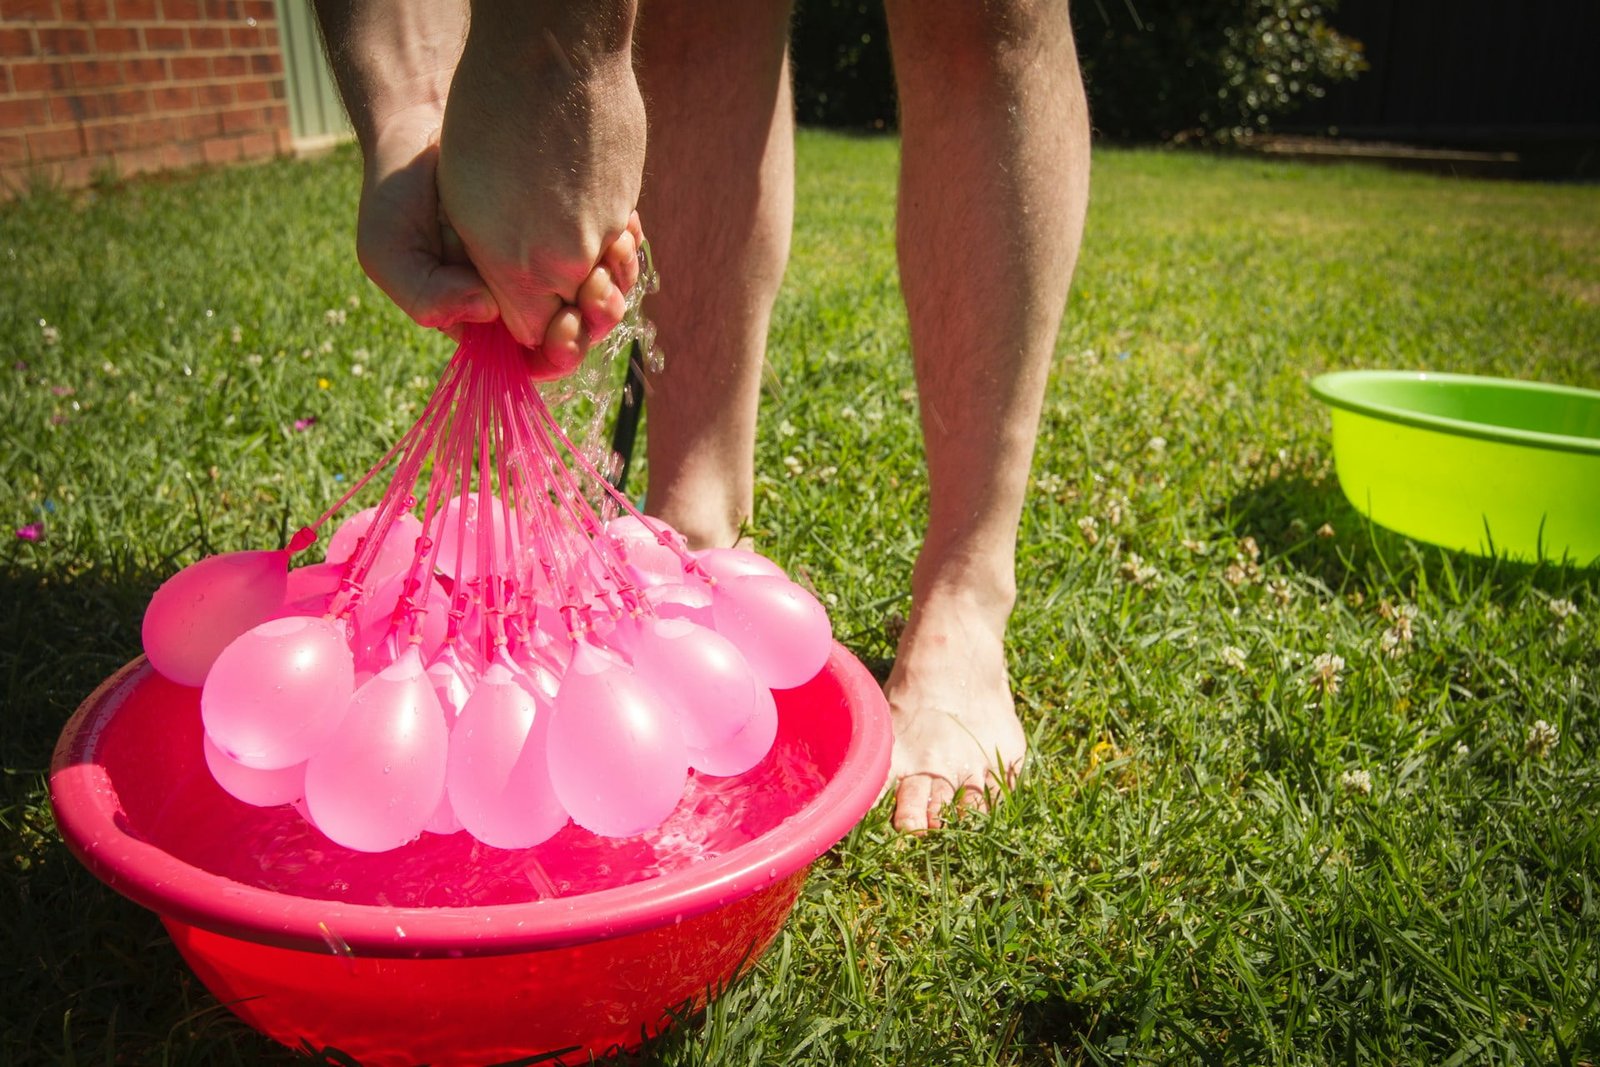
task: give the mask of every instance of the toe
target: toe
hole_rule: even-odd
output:
[[[928,829],[929,792],[932,778],[924,773],[901,777],[896,787],[895,810],[892,821],[894,828],[900,832],[918,833]]]
[[[941,776],[929,776],[930,782],[926,812],[927,828],[938,829],[943,827],[948,807],[954,802],[957,796],[957,789],[951,781]]]

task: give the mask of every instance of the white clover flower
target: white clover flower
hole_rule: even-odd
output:
[[[1342,772],[1338,780],[1338,784],[1341,790],[1348,794],[1364,796],[1369,796],[1372,791],[1372,780],[1369,772],[1364,769],[1357,769]]]
[[[1558,743],[1560,738],[1560,729],[1542,719],[1538,719],[1528,729],[1525,740],[1525,752],[1533,758],[1542,759],[1546,758]]]
[[[797,429],[789,419],[783,419],[778,428],[780,436],[785,437],[792,437],[797,433]]]
[[[231,343],[236,344],[242,343],[243,333],[242,328],[236,324],[231,327],[230,335]]]
[[[347,312],[343,309],[327,309],[325,312],[325,321],[330,325],[337,326],[345,324],[347,317]]]
[[[1120,564],[1118,570],[1119,575],[1123,580],[1140,587],[1144,587],[1154,582],[1160,576],[1157,568],[1146,563],[1137,553],[1128,552]]]
[[[41,332],[41,338],[44,344],[48,346],[53,346],[59,343],[60,335],[58,328],[41,318],[38,321]]]
[[[805,469],[801,461],[795,455],[788,455],[782,461],[790,477],[796,477],[803,473]]]
[[[1311,665],[1312,673],[1310,684],[1327,696],[1338,692],[1341,679],[1340,674],[1345,667],[1345,660],[1337,654],[1324,652],[1314,658]]]
[[[1229,645],[1222,648],[1219,653],[1219,657],[1225,666],[1244,674],[1247,669],[1247,655],[1243,649]]]
[[[1167,446],[1167,440],[1162,436],[1157,435],[1151,437],[1146,443],[1146,449],[1153,453],[1161,453],[1165,451]]]
[[[358,377],[363,376],[365,372],[363,363],[356,363],[351,366],[350,371],[351,374]]]
[[[857,418],[858,413],[854,407],[850,405],[845,405],[839,411],[840,418],[846,421],[852,421]]]
[[[1295,595],[1293,587],[1287,579],[1275,579],[1267,585],[1270,592],[1280,607],[1287,607],[1292,601]]]
[[[1098,530],[1098,521],[1094,516],[1084,515],[1077,520],[1077,526],[1081,534],[1087,543],[1092,546],[1098,544],[1100,537]]]
[[[1458,741],[1453,750],[1453,754],[1457,760],[1465,760],[1470,754],[1470,749],[1464,741]]]
[[[1577,615],[1578,611],[1577,606],[1569,599],[1562,598],[1558,599],[1551,599],[1548,604],[1550,612],[1555,616],[1559,624],[1563,624],[1569,619]]]
[[[1048,472],[1038,476],[1035,481],[1035,485],[1040,492],[1053,496],[1059,494],[1065,486],[1064,480],[1060,475],[1053,472]]]
[[[1324,522],[1316,531],[1316,536],[1321,539],[1330,539],[1336,536],[1334,527],[1330,523]]]
[[[1194,539],[1184,538],[1181,543],[1182,547],[1194,555],[1203,556],[1208,555],[1210,547],[1208,543]]]

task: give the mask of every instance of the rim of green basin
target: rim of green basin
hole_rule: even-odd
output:
[[[1383,402],[1360,394],[1357,387],[1371,383],[1394,382],[1433,382],[1571,398],[1600,403],[1600,392],[1570,386],[1460,374],[1400,371],[1356,370],[1325,373],[1309,382],[1311,393],[1329,406],[1413,427],[1500,443],[1600,456],[1600,438],[1535,431],[1431,414]]]

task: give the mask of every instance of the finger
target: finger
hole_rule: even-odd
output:
[[[637,281],[640,269],[639,264],[637,241],[631,231],[625,229],[606,251],[602,261],[618,288],[624,293],[628,293]]]
[[[554,380],[572,373],[581,363],[588,348],[588,335],[581,315],[576,308],[564,306],[552,317],[541,344],[533,351],[531,373],[536,381]]]
[[[556,293],[530,293],[516,294],[514,299],[505,293],[496,291],[491,282],[490,290],[494,293],[501,316],[508,330],[519,343],[530,348],[543,347],[551,324],[565,306],[565,301]]]
[[[626,310],[626,301],[621,290],[615,285],[610,271],[604,265],[595,267],[578,291],[577,306],[588,332],[590,344],[598,343],[620,322]]]
[[[441,260],[446,263],[455,264],[466,264],[471,262],[463,242],[456,230],[446,222],[440,223]]]
[[[932,778],[925,774],[916,774],[900,778],[895,789],[895,809],[892,819],[892,824],[896,830],[907,833],[924,833],[928,827],[929,791]]]
[[[446,329],[465,323],[493,322],[500,314],[498,306],[477,272],[468,266],[437,265],[421,278],[418,289],[401,305],[416,322],[426,327]]]

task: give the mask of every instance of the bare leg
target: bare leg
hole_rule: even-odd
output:
[[[641,208],[663,286],[648,308],[665,355],[665,369],[648,380],[649,510],[682,531],[693,547],[732,544],[753,506],[755,428],[768,323],[787,259],[793,208],[793,117],[787,50],[789,4],[784,0],[651,0],[640,8],[635,47],[650,126]]]
[[[1014,775],[1026,749],[1006,674],[1003,638],[1015,595],[1015,544],[1048,372],[1086,211],[1089,156],[1087,112],[1065,0],[888,0],[887,7],[901,106],[902,154],[897,240],[920,398],[930,483],[930,523],[913,575],[913,607],[886,690],[895,722],[896,827],[913,831],[940,825],[942,808],[954,799],[981,805],[1003,775]]]

